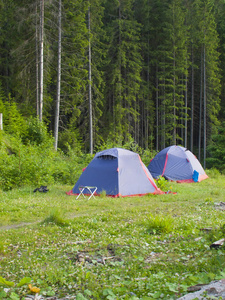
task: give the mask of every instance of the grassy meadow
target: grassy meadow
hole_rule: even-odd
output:
[[[187,293],[188,287],[196,284],[205,283],[225,277],[225,249],[223,245],[217,249],[209,247],[212,243],[225,237],[225,222],[224,217],[225,211],[222,204],[225,198],[225,177],[214,170],[208,172],[209,178],[199,183],[185,184],[170,182],[166,187],[177,194],[172,193],[161,195],[148,195],[141,197],[112,198],[101,196],[88,200],[81,197],[77,200],[75,196],[68,196],[65,192],[70,190],[73,186],[48,186],[48,193],[33,192],[35,186],[7,191],[0,191],[0,299],[9,299],[13,300],[22,299],[29,294],[40,293],[44,298],[53,297],[58,300],[62,298],[73,299],[176,299]]]

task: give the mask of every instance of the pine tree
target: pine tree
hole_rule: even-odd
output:
[[[15,30],[16,22],[15,17],[17,10],[17,3],[13,0],[2,0],[0,3],[0,8],[1,12],[0,17],[0,80],[2,83],[2,88],[6,96],[10,93],[14,95],[15,85],[15,77],[14,60],[12,54],[12,50],[15,45],[19,40],[19,36]]]
[[[218,51],[220,56],[219,63],[221,74],[221,92],[220,96],[221,100],[221,106],[219,115],[220,119],[225,120],[225,17],[224,19],[225,11],[225,2],[222,0],[217,0],[219,1],[215,1],[215,17],[218,35],[219,35],[219,44]]]
[[[185,13],[181,0],[172,0],[167,13],[167,18],[163,29],[166,33],[166,38],[162,47],[164,61],[160,61],[161,72],[161,76],[165,80],[159,85],[164,89],[165,93],[163,96],[165,100],[163,106],[165,107],[166,139],[170,145],[171,143],[175,144],[181,140],[180,128],[182,127],[183,115],[183,111],[185,106],[184,99],[184,92],[186,88],[186,84],[185,82],[187,74],[187,38],[185,22]]]
[[[158,24],[155,23],[160,14],[158,15],[156,11],[153,12],[155,3],[153,4],[151,0],[136,0],[134,8],[135,14],[135,18],[141,26],[140,39],[140,51],[142,58],[141,80],[140,85],[140,92],[138,93],[139,109],[139,119],[140,121],[137,128],[139,140],[136,140],[141,147],[146,148],[153,146],[153,139],[155,129],[156,131],[156,149],[158,149],[158,94],[157,82],[158,78],[155,75],[153,70],[157,70],[156,60],[153,54],[154,47],[157,47],[157,43],[159,39],[159,36],[153,28],[153,22],[156,28]],[[154,102],[153,98],[156,98],[155,104]],[[156,121],[156,126],[154,126]]]
[[[63,144],[65,139],[74,141],[73,142],[72,146],[79,144],[79,129],[81,130],[84,118],[87,114],[88,104],[85,94],[88,80],[87,69],[88,58],[85,54],[85,52],[88,47],[88,33],[86,23],[86,18],[88,6],[88,3],[81,0],[75,2],[70,0],[64,0],[62,3],[62,50],[61,57],[62,61],[61,76],[61,100],[59,122],[59,147],[64,147]],[[56,73],[54,76],[54,87],[56,83]],[[57,43],[56,45],[55,44],[57,50]]]
[[[128,140],[130,136],[134,137],[135,133],[135,122],[137,121],[138,115],[137,105],[136,101],[140,86],[141,58],[139,44],[140,26],[134,18],[133,7],[133,0],[126,0],[124,1],[109,1],[107,4],[107,8],[106,12],[110,17],[107,24],[107,30],[110,38],[108,52],[108,63],[106,67],[106,97],[105,114],[110,121],[110,125],[109,129],[113,140],[120,144]]]
[[[85,113],[82,113],[83,119],[82,125],[80,130],[85,144],[85,148],[91,153],[93,149],[102,145],[102,139],[100,129],[101,125],[102,127],[101,119],[103,108],[103,99],[104,87],[103,74],[105,59],[106,45],[104,44],[105,38],[105,31],[103,27],[104,0],[88,0],[89,9],[87,13],[87,29],[90,25],[88,36],[89,45],[86,52],[86,57],[88,57],[88,64],[87,66],[88,74],[85,97],[87,100],[82,107],[82,109]],[[89,102],[89,108],[86,107]],[[88,114],[86,113],[87,109],[88,109]],[[92,139],[91,136],[91,130],[92,132]]]
[[[219,72],[220,72],[218,63],[219,61],[219,55],[217,49],[219,43],[215,20],[214,1],[212,0],[206,0],[204,1],[196,0],[194,4],[196,12],[196,20],[198,20],[198,40],[199,50],[201,48],[199,62],[202,67],[198,67],[201,71],[198,77],[200,89],[198,89],[200,92],[200,112],[202,111],[201,116],[197,115],[197,119],[202,122],[203,148],[203,161],[204,169],[206,166],[206,150],[208,143],[208,139],[210,142],[210,137],[214,132],[215,126],[219,125],[217,117],[219,109],[220,81]],[[201,145],[199,141],[199,149]]]

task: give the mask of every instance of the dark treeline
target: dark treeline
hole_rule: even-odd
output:
[[[83,151],[90,152],[97,150],[102,145],[122,145],[132,140],[144,149],[159,150],[171,144],[179,144],[191,149],[205,164],[206,150],[220,123],[224,120],[225,58],[225,4],[223,0],[48,0],[0,0],[0,97],[3,102],[14,101],[24,117],[37,116],[46,123],[53,134],[57,131],[58,147],[65,151],[67,146],[82,147]],[[56,122],[58,113],[60,122]]]

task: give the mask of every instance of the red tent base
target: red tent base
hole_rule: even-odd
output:
[[[175,182],[182,183],[192,183],[195,181],[192,179],[188,179],[186,180],[178,180]],[[201,181],[206,179],[209,177],[205,174],[201,175],[199,175],[198,180],[197,182],[201,182]]]
[[[106,196],[115,198],[120,197],[133,197],[149,195],[157,195],[168,194],[168,192],[165,192],[161,191],[158,187],[153,193],[139,194],[132,195],[128,195],[122,196],[121,194],[113,195],[106,195]],[[72,193],[74,192],[71,190],[65,193],[70,196],[77,196],[80,194],[76,193]],[[102,195],[96,193],[93,195],[97,196],[101,196]],[[91,194],[85,194],[84,195],[88,196]],[[177,193],[169,192],[175,194]]]

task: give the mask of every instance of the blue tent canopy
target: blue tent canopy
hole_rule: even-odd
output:
[[[194,154],[185,148],[181,146],[174,145],[164,149],[157,154],[153,159],[148,166],[148,170],[149,170],[153,177],[157,179],[159,176],[163,176],[167,179],[174,181],[195,182],[208,178],[205,172],[200,163]]]
[[[162,192],[157,187],[151,174],[141,160],[140,156],[138,154],[128,150],[120,148],[112,148],[96,153],[93,159],[83,172],[72,190],[72,191],[67,194],[79,194],[79,186],[96,186],[97,188],[96,194],[99,194],[104,191],[105,191],[107,195],[116,197],[121,196],[142,195],[150,193],[157,193]]]

